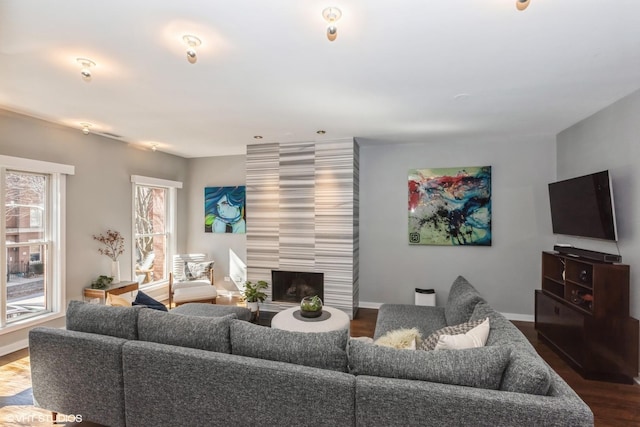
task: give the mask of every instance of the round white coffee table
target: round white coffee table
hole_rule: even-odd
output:
[[[316,320],[312,319],[306,320],[300,320],[293,316],[295,312],[301,309],[298,307],[293,307],[277,313],[272,319],[271,324],[272,328],[290,331],[303,332],[325,332],[343,329],[349,329],[350,325],[350,320],[348,315],[344,312],[338,309],[331,307],[323,306],[322,310],[332,314],[327,320]]]

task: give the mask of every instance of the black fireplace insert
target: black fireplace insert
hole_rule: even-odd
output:
[[[304,297],[317,295],[324,300],[324,273],[319,273],[272,270],[272,301],[289,302],[300,302]]]

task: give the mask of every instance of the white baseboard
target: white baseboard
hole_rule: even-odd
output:
[[[535,319],[533,315],[518,314],[512,313],[500,313],[504,316],[509,320],[519,321],[534,322]],[[359,304],[359,308],[378,309],[383,303],[370,302],[360,301]]]
[[[379,309],[382,304],[383,303],[366,302],[360,301],[359,304],[359,308],[378,309]]]
[[[2,356],[27,348],[29,343],[27,338],[25,338],[25,339],[10,343],[10,344],[0,347],[0,356]]]
[[[504,316],[509,320],[516,321],[534,322],[535,320],[535,316],[533,315],[516,314],[512,313],[500,313]]]

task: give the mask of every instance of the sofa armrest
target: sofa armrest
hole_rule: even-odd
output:
[[[457,425],[490,426],[593,426],[594,421],[592,412],[586,404],[569,388],[560,387],[547,396],[541,396],[418,381],[393,379],[365,376],[358,376],[356,380],[356,426],[364,427],[421,425],[428,426]]]
[[[81,415],[83,421],[91,421],[110,426],[125,426],[124,389],[122,371],[122,347],[126,341],[125,339],[102,335],[44,327],[36,327],[29,332],[29,346],[31,373],[34,402],[36,406],[58,413],[70,415]]]

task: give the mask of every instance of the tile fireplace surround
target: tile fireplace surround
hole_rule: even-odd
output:
[[[352,318],[357,308],[359,288],[358,268],[359,240],[358,222],[359,206],[359,148],[353,138],[332,141],[251,145],[247,147],[247,210],[247,279],[253,282],[263,280],[272,283],[272,270],[324,273],[324,304],[344,310]],[[271,301],[271,287],[267,290],[268,298],[261,306],[264,311],[282,311],[295,303]]]

